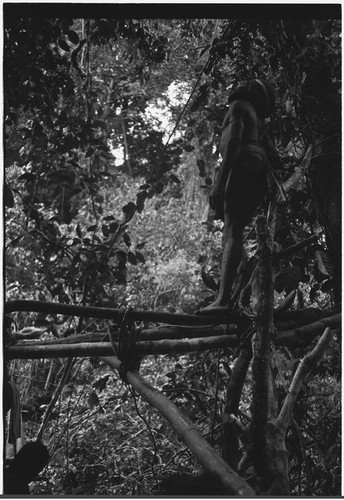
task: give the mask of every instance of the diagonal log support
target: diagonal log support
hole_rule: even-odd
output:
[[[181,439],[186,445],[205,470],[220,483],[229,495],[251,497],[256,495],[253,489],[222,459],[202,436],[190,420],[181,414],[175,405],[165,396],[148,383],[137,371],[127,371],[126,378],[128,382],[142,398],[155,408],[165,417]],[[119,370],[121,363],[117,357],[105,357],[100,359],[109,365],[113,369]]]

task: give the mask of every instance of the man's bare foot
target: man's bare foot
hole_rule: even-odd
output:
[[[227,305],[222,305],[215,302],[207,306],[196,311],[196,314],[206,315],[211,316],[216,315],[220,315],[224,316],[226,314],[230,311],[230,307],[227,303]]]

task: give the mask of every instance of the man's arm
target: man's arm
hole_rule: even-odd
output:
[[[220,147],[220,152],[223,158],[221,166],[216,178],[209,197],[209,202],[211,207],[220,214],[222,213],[223,209],[225,189],[230,172],[239,155],[244,127],[244,123],[241,115],[233,116],[229,123],[222,133]],[[219,218],[223,218],[220,215]]]
[[[239,155],[244,128],[243,116],[237,115],[236,116],[232,116],[227,126],[222,133],[220,147],[220,152],[223,159],[217,179],[217,183],[221,184],[226,182],[229,174]]]
[[[265,137],[264,137],[262,141],[262,145],[266,151],[267,157],[273,169],[278,169],[282,168],[282,165],[281,160],[279,154],[270,140]]]

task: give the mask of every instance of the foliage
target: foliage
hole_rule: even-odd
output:
[[[335,494],[339,487],[339,454],[341,432],[338,425],[341,418],[340,385],[340,369],[338,363],[340,356],[340,352],[337,342],[333,341],[326,354],[318,367],[303,386],[295,407],[292,424],[288,433],[286,441],[289,457],[291,490],[294,495],[319,495],[321,491],[326,491],[330,494]],[[277,374],[276,381],[276,386],[280,402],[284,399],[286,390],[296,369],[298,363],[305,353],[303,349],[297,350],[300,352],[291,352],[286,348],[275,359],[274,369]]]
[[[155,486],[155,478],[161,478],[168,468],[177,465],[190,471],[193,463],[188,451],[182,447],[169,427],[160,419],[155,411],[133,394],[123,382],[112,373],[96,364],[88,361],[80,361],[74,365],[72,377],[62,394],[45,435],[45,439],[54,451],[53,458],[44,476],[49,480],[36,485],[40,494],[110,494],[148,494]],[[169,394],[173,391],[176,395],[175,401],[192,419],[203,420],[202,427],[209,428],[211,415],[208,411],[212,391],[209,383],[209,397],[205,391],[205,387],[201,386],[197,390],[191,387],[197,376],[190,367],[190,356],[184,356],[177,361],[147,357],[142,366],[142,374],[159,388]],[[32,400],[26,403],[26,426],[33,437],[41,416],[31,410],[35,404]],[[172,381],[174,372],[182,374],[189,384],[183,387]],[[209,359],[202,370],[209,368]],[[201,366],[202,362],[198,360],[197,367]],[[44,409],[44,404],[39,407]],[[100,435],[104,438],[99,440]]]
[[[135,209],[142,211],[145,200],[163,190],[163,175],[178,163],[178,155],[182,150],[172,143],[167,151],[163,144],[163,134],[150,127],[143,115],[148,97],[140,85],[140,72],[148,65],[163,61],[162,52],[166,38],[143,29],[140,22],[125,24],[117,22],[107,28],[111,36],[105,42],[111,46],[103,50],[97,45],[91,47],[91,42],[103,43],[105,26],[97,21],[91,22],[76,21],[71,32],[72,21],[46,21],[38,26],[34,19],[12,20],[5,27],[8,79],[6,83],[6,135],[8,166],[16,159],[22,168],[20,176],[13,167],[7,176],[7,183],[12,186],[19,180],[20,191],[15,199],[15,208],[21,203],[25,218],[23,224],[29,227],[29,246],[40,244],[41,264],[35,259],[36,270],[46,278],[46,285],[52,298],[57,297],[60,302],[74,300],[106,305],[104,285],[125,284],[126,263],[135,261],[137,256],[123,250],[116,240],[129,237],[122,226],[109,213],[103,217],[104,185],[114,181],[121,169],[115,169],[115,159],[112,151],[118,147],[118,126],[121,130],[131,159],[130,170],[132,175],[148,175],[151,184],[138,191],[136,204],[123,205],[124,218],[130,220]],[[88,227],[75,224],[71,227],[83,203],[89,204],[88,209],[93,216]],[[73,53],[67,48],[83,37],[84,44],[78,46],[78,57],[87,62],[85,74],[80,74],[83,68],[73,66]],[[26,77],[35,62],[45,76],[32,83]],[[33,45],[30,59],[21,65],[27,45]],[[49,74],[45,64],[48,57],[54,61]],[[16,101],[15,96],[23,94],[22,87],[28,93]],[[160,154],[159,170],[154,163]],[[47,79],[53,78],[53,90]],[[148,171],[141,166],[149,164]],[[66,40],[57,39],[64,34]]]

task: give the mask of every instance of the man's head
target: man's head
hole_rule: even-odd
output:
[[[266,79],[254,79],[241,82],[237,87],[233,89],[229,95],[228,100],[229,103],[239,99],[245,100],[251,103],[255,108],[259,116],[266,119],[271,113],[275,104],[275,93],[271,84]]]

